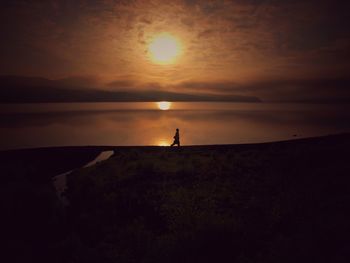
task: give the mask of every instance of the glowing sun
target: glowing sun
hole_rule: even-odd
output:
[[[182,47],[180,41],[169,33],[163,33],[153,38],[148,47],[148,50],[150,54],[152,61],[158,64],[170,64],[175,62],[176,58],[180,55],[182,51]]]
[[[169,110],[171,106],[171,102],[165,101],[160,101],[162,102],[157,102],[158,108],[161,110]]]

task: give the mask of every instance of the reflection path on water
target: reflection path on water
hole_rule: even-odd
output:
[[[33,147],[95,145],[133,146],[148,145],[170,145],[176,128],[180,129],[181,144],[186,145],[250,143],[263,142],[330,134],[350,131],[350,105],[283,104],[261,103],[225,103],[173,102],[168,110],[160,110],[156,103],[62,103],[50,104],[0,105],[0,149],[28,148]]]

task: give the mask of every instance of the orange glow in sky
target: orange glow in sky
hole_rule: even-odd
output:
[[[136,93],[148,92],[152,101],[175,100],[172,96],[153,96],[155,91],[181,94],[181,101],[193,100],[193,96],[210,97],[220,101],[237,101],[242,96],[254,97],[262,101],[316,101],[348,99],[350,62],[349,55],[350,40],[346,22],[348,18],[348,1],[339,1],[335,4],[328,0],[333,9],[329,13],[328,4],[320,4],[316,1],[230,1],[226,0],[194,1],[135,0],[131,1],[43,1],[39,4],[32,4],[28,1],[2,0],[7,3],[0,10],[0,19],[3,26],[0,44],[0,76],[14,76],[35,78],[14,80],[15,85],[22,84],[31,87],[75,87],[92,94],[89,89],[129,92],[133,94],[127,100],[134,101]],[[19,101],[28,100],[23,92]],[[7,80],[0,84],[4,87],[9,87]],[[8,94],[12,96],[13,88]]]

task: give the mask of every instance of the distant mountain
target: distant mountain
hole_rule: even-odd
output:
[[[28,103],[55,102],[139,102],[167,100],[168,101],[214,101],[237,102],[260,102],[259,98],[251,96],[229,95],[195,94],[180,93],[155,90],[131,91],[114,91],[91,87],[81,86],[81,82],[76,79],[71,79],[51,80],[43,78],[39,78],[16,76],[0,76],[0,103]]]

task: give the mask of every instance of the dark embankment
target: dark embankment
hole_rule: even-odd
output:
[[[69,176],[67,196],[71,205],[63,211],[50,185],[17,180],[1,185],[1,208],[7,227],[2,238],[8,239],[5,248],[17,261],[82,262],[348,262],[350,247],[349,236],[350,230],[348,210],[350,199],[350,134],[272,143],[247,145],[197,146],[179,148],[155,147],[116,147],[114,156],[94,166],[77,170]]]
[[[69,237],[67,221],[68,218],[57,199],[54,188],[51,182],[51,176],[79,167],[92,160],[102,151],[98,148],[84,147],[64,147],[60,148],[46,148],[4,151],[0,152],[0,212],[2,251],[0,258],[0,262],[55,262],[56,255],[63,248],[59,248],[62,241]]]
[[[52,176],[80,167],[92,160],[105,148],[103,147],[54,147],[50,148],[23,149],[17,150],[0,151],[0,158],[1,174],[0,178],[3,182],[16,180],[16,177],[23,177],[29,180],[34,181],[42,182],[50,180]]]

